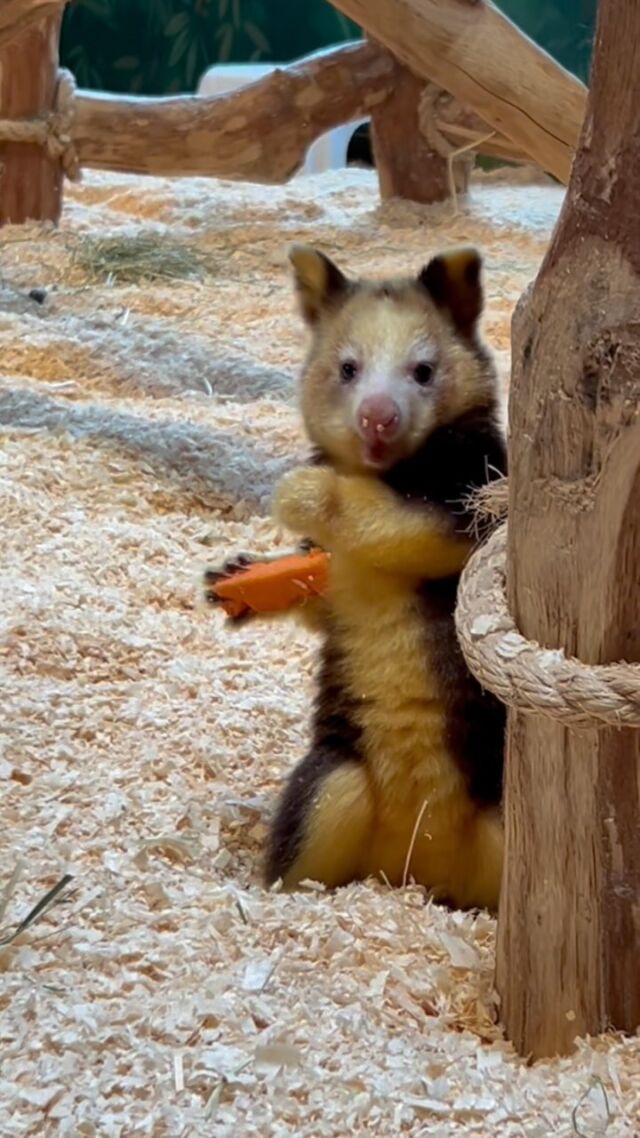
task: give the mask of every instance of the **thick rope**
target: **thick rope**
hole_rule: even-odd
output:
[[[442,130],[443,125],[438,118],[438,103],[444,98],[450,98],[438,86],[429,82],[424,88],[419,101],[418,118],[420,132],[426,140],[433,151],[446,159],[454,158],[459,148],[449,142]],[[467,161],[472,162],[472,156],[468,156]]]
[[[640,664],[587,665],[559,650],[546,649],[525,639],[518,631],[508,609],[505,590],[506,524],[502,524],[471,557],[462,575],[458,591],[456,625],[459,642],[469,669],[484,688],[492,692],[504,703],[519,710],[547,716],[574,728],[584,729],[604,726],[640,728]]]
[[[28,120],[0,120],[0,143],[28,143],[42,146],[53,161],[60,161],[65,175],[72,181],[79,181],[81,174],[81,167],[72,137],[75,102],[75,83],[72,75],[67,70],[61,70],[58,75],[53,111],[45,116]]]

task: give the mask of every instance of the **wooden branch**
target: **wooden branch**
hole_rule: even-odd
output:
[[[380,47],[366,42],[316,54],[228,95],[155,99],[110,97],[82,92],[77,98],[73,138],[82,166],[139,174],[200,176],[205,175],[264,183],[286,182],[302,165],[311,142],[340,124],[366,116],[379,107],[393,90],[400,71],[394,59]]]
[[[448,159],[432,147],[420,129],[420,102],[425,83],[402,67],[396,80],[392,95],[371,115],[372,140],[382,199],[396,197],[427,204],[449,200],[451,196]],[[468,189],[471,162],[455,164],[452,170],[456,192],[463,193]]]
[[[0,7],[0,45],[15,38],[22,33],[25,27],[34,22],[40,22],[45,18],[61,13],[61,9],[65,6],[67,0],[2,0]]]
[[[535,286],[518,308],[513,325],[513,374],[510,400],[511,452],[508,585],[510,607],[521,633],[549,648],[560,646],[586,663],[640,662],[640,229],[637,225],[640,177],[640,6],[636,0],[601,0],[590,96],[586,120],[563,211]],[[522,1053],[540,1057],[569,1051],[576,1036],[616,1028],[634,1032],[640,1018],[640,731],[608,728],[577,733],[547,719],[515,713],[510,715],[505,807],[507,853],[499,920],[497,980],[506,1032]]]
[[[58,64],[58,49],[62,11],[59,5],[49,9],[49,14],[36,23],[23,24],[19,35],[9,43],[0,46],[0,119],[13,120],[38,118],[49,113],[53,106],[57,84]],[[0,143],[0,224],[39,220],[58,221],[62,206],[62,169],[59,161],[51,157],[41,145],[16,141]]]
[[[331,0],[335,7],[362,26],[368,34],[389,49],[411,71],[443,87],[526,154],[545,170],[567,183],[585,109],[587,89],[516,28],[489,0],[483,0],[475,5],[454,0]]]

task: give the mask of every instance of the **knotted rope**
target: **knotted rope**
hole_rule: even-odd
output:
[[[462,575],[458,591],[456,615],[456,628],[462,651],[470,670],[484,688],[492,692],[504,703],[521,711],[545,715],[574,728],[593,728],[601,725],[640,728],[640,664],[587,665],[559,650],[550,650],[524,638],[517,629],[508,609],[505,589],[506,527],[504,522],[471,557]]]
[[[44,116],[28,120],[18,120],[0,119],[0,143],[15,142],[33,144],[42,146],[53,161],[60,161],[65,175],[72,181],[79,181],[81,174],[80,162],[72,138],[75,103],[75,82],[72,75],[66,70],[61,70],[58,74],[53,110]]]
[[[448,107],[463,110],[450,95],[433,83],[427,83],[421,94],[418,111],[418,122],[420,131],[433,151],[448,160],[463,158],[470,164],[473,160],[473,153],[482,148],[483,144],[496,137],[496,130],[468,129],[463,132],[470,138],[468,142],[461,146],[449,140],[447,133],[457,133],[456,123],[448,123],[445,114]],[[473,116],[474,122],[478,116]]]

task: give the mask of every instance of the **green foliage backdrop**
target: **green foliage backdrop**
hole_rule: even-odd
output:
[[[325,45],[358,37],[359,30],[324,0],[137,0],[73,0],[65,14],[62,41],[62,62],[73,71],[81,87],[159,95],[194,90],[205,68],[214,62],[289,61]]]
[[[85,88],[156,95],[193,91],[206,67],[215,62],[277,61],[286,62],[319,48],[359,36],[358,29],[332,7],[328,0],[72,0],[65,13],[62,41],[62,62],[73,71],[79,84]],[[562,64],[587,80],[597,0],[498,0],[503,11]]]

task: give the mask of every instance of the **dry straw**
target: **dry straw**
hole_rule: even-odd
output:
[[[102,281],[108,284],[141,284],[147,282],[180,281],[202,282],[217,270],[216,262],[201,252],[194,243],[170,238],[165,234],[144,231],[137,234],[124,236],[106,236],[95,238],[84,237],[73,244],[73,257],[75,262],[93,282]]]

